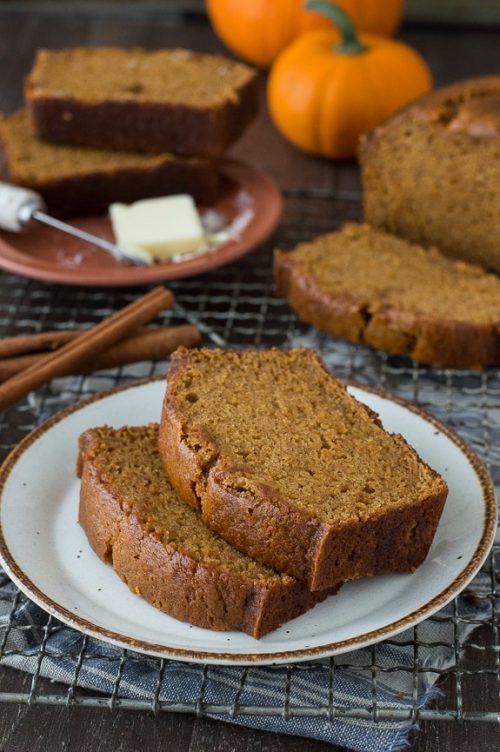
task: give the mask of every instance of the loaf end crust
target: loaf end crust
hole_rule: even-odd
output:
[[[482,264],[485,268],[500,272],[500,225],[496,204],[500,173],[498,154],[500,142],[500,76],[492,75],[457,82],[431,92],[407,106],[360,139],[359,156],[362,175],[364,217],[370,224],[417,243],[437,247],[448,256]]]

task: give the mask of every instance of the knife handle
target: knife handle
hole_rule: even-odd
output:
[[[35,211],[44,209],[44,202],[40,195],[34,191],[10,184],[4,182],[0,182],[0,228],[8,231],[19,232],[23,230],[29,223],[32,216]]]

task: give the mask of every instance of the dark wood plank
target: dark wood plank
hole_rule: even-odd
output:
[[[189,752],[205,752],[209,750],[217,750],[217,752],[305,752],[342,752],[343,748],[315,740],[281,734],[272,733],[243,727],[236,727],[230,724],[210,719],[196,719],[194,726]]]
[[[500,31],[496,29],[489,30],[441,29],[405,29],[401,35],[403,39],[420,51],[430,66],[435,78],[435,82],[438,86],[460,79],[491,74],[498,74],[500,67]]]
[[[40,752],[68,750],[72,752],[137,752],[142,749],[151,752],[163,752],[168,749],[184,752],[189,751],[193,724],[193,717],[166,713],[154,719],[150,714],[131,711],[113,712],[99,709],[46,707],[38,706],[31,709],[13,706],[2,710],[2,729],[1,746],[2,752]]]
[[[155,717],[148,713],[132,711],[117,711],[112,714],[109,710],[39,706],[31,708],[18,705],[2,705],[0,715],[0,743],[2,752],[44,752],[48,750],[76,752],[162,752],[169,750],[182,752],[344,752],[344,748],[312,740],[255,730],[209,719],[196,719],[192,716],[162,713]],[[453,722],[424,722],[420,732],[413,737],[411,752],[492,752],[498,748],[498,728],[492,724],[461,724]]]
[[[27,17],[0,15],[0,36],[2,43],[0,50],[0,64],[2,73],[0,81],[0,110],[10,112],[23,106],[23,79],[30,70],[35,52],[40,47],[54,48],[82,44],[87,37],[91,21],[89,16],[75,16],[71,14],[64,15],[60,23],[52,16],[44,14],[31,14]],[[13,28],[9,28],[11,21]]]

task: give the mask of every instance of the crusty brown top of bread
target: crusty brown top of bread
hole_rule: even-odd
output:
[[[361,148],[402,121],[410,119],[426,120],[451,133],[462,132],[473,137],[497,137],[500,133],[500,76],[492,75],[459,81],[435,90],[412,102],[361,139]]]
[[[255,71],[248,66],[219,55],[197,53],[184,49],[169,49],[148,51],[140,48],[96,47],[77,47],[67,49],[53,50],[41,49],[37,53],[34,65],[26,84],[29,95],[35,97],[68,98],[87,103],[114,101],[154,102],[206,108],[238,100],[239,90],[247,86],[256,76]]]

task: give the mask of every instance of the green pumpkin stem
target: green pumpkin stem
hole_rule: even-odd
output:
[[[367,47],[359,41],[355,27],[351,19],[345,11],[338,6],[324,0],[309,0],[304,4],[307,10],[317,11],[325,15],[340,31],[342,38],[341,42],[335,45],[334,51],[347,54],[358,54],[366,51]]]

